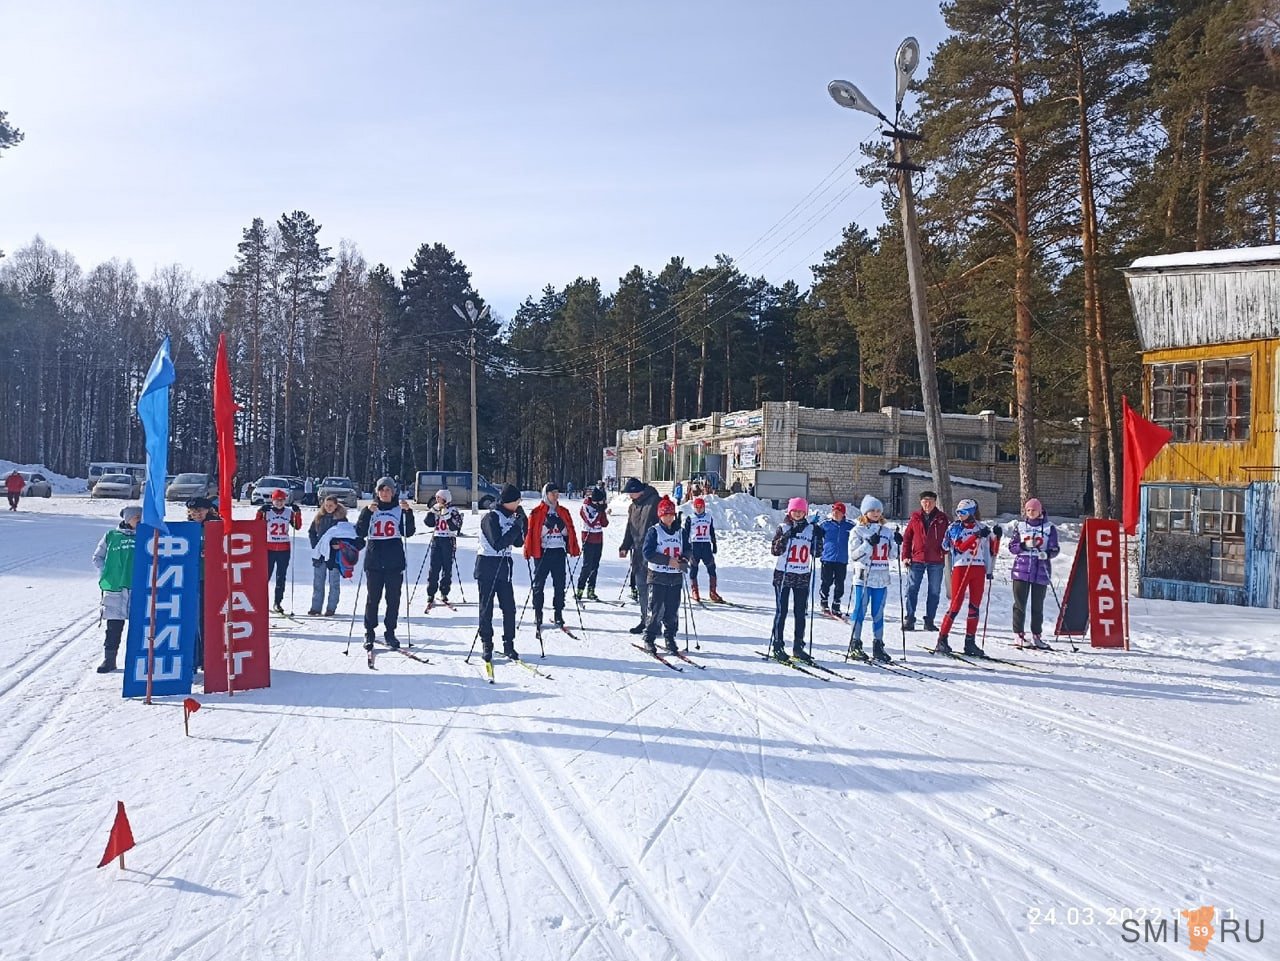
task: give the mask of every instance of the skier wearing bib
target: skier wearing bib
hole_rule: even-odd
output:
[[[463,526],[463,516],[453,505],[450,490],[442,489],[435,493],[435,502],[426,513],[425,525],[433,534],[430,552],[430,563],[427,589],[428,593],[426,611],[430,612],[438,589],[442,601],[447,604],[455,561],[456,539]]]
[[[609,523],[606,507],[606,495],[602,486],[596,486],[589,493],[580,510],[582,522],[582,565],[574,596],[579,600],[585,595],[588,600],[599,601],[595,588],[603,547],[604,529]]]
[[[678,627],[684,573],[688,566],[687,555],[690,545],[687,528],[681,529],[675,504],[670,498],[664,497],[658,501],[657,510],[658,522],[645,533],[642,552],[648,575],[649,589],[648,593],[649,605],[645,631],[643,636],[644,648],[648,653],[656,653],[656,639],[660,629],[663,633],[666,653],[678,653],[675,637]]]
[[[813,660],[804,647],[805,624],[812,579],[813,556],[822,552],[823,538],[821,527],[807,520],[808,505],[805,498],[795,497],[788,502],[788,511],[772,538],[771,552],[777,559],[773,576],[776,603],[771,642],[771,653],[777,659],[787,660],[784,637],[788,612],[788,597],[795,619],[792,658],[806,662]]]
[[[717,592],[717,570],[714,556],[717,550],[716,534],[713,518],[706,513],[706,503],[704,497],[698,496],[693,499],[694,513],[686,517],[684,528],[685,539],[688,543],[689,573],[692,600],[701,601],[698,583],[698,564],[705,564],[709,582],[709,598],[712,602],[724,603],[723,599]]]
[[[104,534],[91,556],[99,574],[99,585],[102,592],[101,608],[106,624],[103,662],[96,669],[98,673],[109,673],[117,670],[117,658],[126,619],[129,615],[136,529],[142,518],[142,508],[131,504],[120,510],[121,521],[118,526]]]
[[[951,603],[942,621],[934,653],[952,654],[948,641],[948,634],[959,613],[963,597],[968,597],[963,654],[972,657],[986,656],[976,643],[976,634],[986,582],[993,578],[994,556],[998,551],[1001,532],[998,525],[993,529],[981,523],[980,512],[974,500],[965,498],[956,506],[956,519],[949,527],[943,540],[943,549],[950,553],[952,560]]]
[[[841,502],[836,502],[832,507],[829,519],[821,524],[823,535],[823,546],[821,554],[821,578],[819,592],[819,599],[822,612],[841,617],[841,600],[844,594],[849,558],[849,543],[854,524],[846,518],[846,506]]]
[[[365,651],[372,650],[375,641],[379,607],[385,591],[384,641],[389,649],[398,649],[400,645],[395,635],[406,561],[403,539],[415,533],[415,521],[411,504],[403,498],[396,502],[398,486],[393,477],[382,477],[376,483],[374,501],[361,510],[356,526],[357,536],[367,543],[363,570],[368,589],[364,615]]]
[[[1040,649],[1050,649],[1042,638],[1044,598],[1050,581],[1051,561],[1060,551],[1056,526],[1049,522],[1039,498],[1030,498],[1024,506],[1024,516],[1012,526],[1008,546],[1015,559],[1012,574],[1012,585],[1014,598],[1012,624],[1019,646],[1027,646],[1024,628],[1027,602],[1030,598],[1032,639],[1030,646]]]
[[[558,504],[559,490],[555,484],[549,483],[542,488],[542,500],[529,516],[529,525],[524,544],[524,556],[535,563],[532,584],[535,630],[540,634],[543,618],[545,580],[550,575],[553,582],[553,618],[557,627],[564,628],[563,610],[565,599],[567,556],[579,557],[580,551],[570,511]]]
[[[482,657],[486,663],[491,662],[493,651],[493,608],[495,599],[499,602],[503,616],[503,653],[512,660],[519,657],[515,647],[516,610],[512,582],[512,548],[524,542],[529,522],[520,503],[520,490],[508,483],[501,490],[497,503],[481,520],[474,573],[479,599],[478,633],[482,643]]]
[[[269,504],[264,504],[259,508],[258,515],[265,520],[267,548],[267,574],[269,586],[274,576],[274,612],[284,614],[282,606],[285,590],[285,582],[291,556],[292,541],[290,529],[300,530],[302,525],[301,509],[296,505],[289,507],[287,503],[287,493],[280,488],[272,492]]]
[[[849,556],[854,566],[852,626],[850,652],[853,656],[865,658],[861,641],[862,623],[869,608],[871,613],[873,637],[873,658],[878,661],[890,660],[884,648],[884,613],[890,580],[889,567],[895,544],[901,545],[902,534],[883,525],[883,503],[875,497],[867,495],[861,503],[859,520],[853,531]]]

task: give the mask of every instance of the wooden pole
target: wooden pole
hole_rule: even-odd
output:
[[[152,546],[151,550],[152,556],[149,613],[147,679],[144,703],[151,704],[155,653],[155,630],[156,600],[158,573],[158,548],[159,530],[153,528]]]
[[[232,593],[232,572],[229,560],[229,544],[231,529],[231,508],[228,504],[228,516],[222,520],[222,535],[223,561],[226,574],[226,593],[223,606],[223,622],[222,627],[224,639],[224,653],[226,666],[227,692],[229,697],[234,696],[232,668],[234,661],[231,648],[231,637],[229,628],[230,608]]]

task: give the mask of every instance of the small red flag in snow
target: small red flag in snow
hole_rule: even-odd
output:
[[[184,732],[189,737],[189,731],[188,720],[190,716],[201,708],[202,704],[192,697],[188,697],[183,700],[184,715]]]
[[[104,854],[98,866],[100,868],[106,865],[114,858],[118,858],[120,868],[124,868],[123,854],[133,848],[135,844],[123,802],[118,800],[116,814]]]

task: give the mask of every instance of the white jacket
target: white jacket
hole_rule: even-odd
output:
[[[850,552],[849,557],[854,569],[854,584],[862,584],[870,588],[887,588],[890,583],[890,560],[893,555],[894,541],[893,530],[882,523],[859,521],[850,535]],[[873,545],[869,540],[876,534],[880,535],[877,543]]]

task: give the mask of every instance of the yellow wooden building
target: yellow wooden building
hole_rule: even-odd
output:
[[[1143,478],[1140,531],[1142,596],[1280,608],[1280,439],[1276,412],[1280,399],[1280,246],[1140,257],[1125,272],[1143,357],[1145,415],[1174,433],[1170,443],[1147,468]]]

